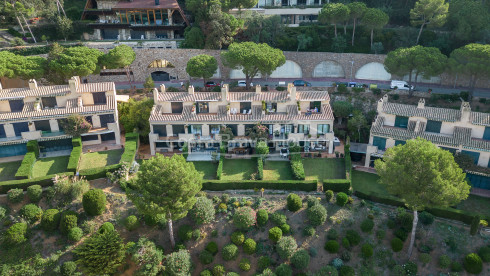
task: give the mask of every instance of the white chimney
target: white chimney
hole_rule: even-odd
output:
[[[418,103],[418,104],[417,108],[422,109],[426,108],[425,107],[425,99],[423,98],[421,98]]]
[[[261,94],[262,93],[261,88],[261,87],[258,83],[255,88],[256,92],[256,94]]]
[[[154,104],[157,104],[158,102],[158,98],[159,92],[155,87],[153,90],[153,94]]]
[[[227,101],[229,90],[229,85],[227,84],[223,84],[221,88],[221,101],[226,103]]]
[[[77,103],[78,107],[83,107],[83,101],[81,96],[77,98]]]
[[[80,80],[78,76],[73,76],[73,77],[69,79],[69,88],[72,94],[73,92],[73,94],[77,93],[80,82]]]
[[[195,91],[194,90],[194,86],[192,85],[191,84],[188,88],[188,93],[193,95]]]
[[[461,122],[469,122],[470,120],[471,110],[470,103],[468,102],[464,102],[463,100],[461,107]]]
[[[3,88],[1,82],[0,83],[0,90],[4,89]]]
[[[163,94],[164,93],[166,92],[166,88],[164,84],[161,84],[160,86],[160,90]]]
[[[383,112],[383,103],[388,102],[388,94],[385,94],[379,101],[378,99],[377,108],[377,112],[379,113]]]
[[[38,88],[37,83],[35,79],[31,79],[28,81],[29,87],[29,89],[34,90],[32,89],[36,89]]]
[[[292,83],[288,83],[288,89],[287,87],[288,94],[290,98],[290,101],[295,102],[296,102],[296,88]]]

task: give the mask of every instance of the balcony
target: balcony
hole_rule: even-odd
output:
[[[27,140],[36,140],[42,137],[42,131],[38,130],[39,131],[35,131],[23,132],[21,133],[22,139]]]
[[[42,131],[41,134],[42,137],[52,137],[65,135],[65,132],[63,131]]]

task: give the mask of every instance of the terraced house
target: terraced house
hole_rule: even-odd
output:
[[[423,98],[419,102],[417,106],[394,103],[390,103],[386,95],[378,101],[377,108],[378,115],[371,129],[371,133],[365,161],[366,166],[373,165],[373,159],[382,157],[386,149],[400,144],[404,144],[407,140],[420,137],[430,141],[440,147],[453,153],[461,152],[472,157],[477,165],[484,167],[490,167],[490,113],[473,112],[468,102],[462,102],[459,110],[443,108],[427,107]]]
[[[219,150],[223,127],[230,128],[234,138],[228,142],[228,152],[252,153],[255,143],[246,137],[246,130],[258,123],[267,126],[269,133],[269,146],[272,151],[280,149],[292,141],[296,142],[307,151],[327,151],[332,154],[334,146],[333,122],[334,118],[330,104],[330,99],[327,91],[296,91],[296,87],[289,83],[287,91],[263,91],[258,84],[255,88],[256,92],[231,92],[228,85],[224,84],[221,88],[221,92],[195,92],[191,85],[187,92],[167,92],[164,85],[160,85],[160,90],[154,89],[154,105],[150,118],[151,132],[149,136],[152,156],[157,152],[171,152],[180,150],[184,143],[188,144],[190,154],[197,152],[211,152]]]
[[[35,80],[31,79],[28,88],[0,89],[0,157],[6,157],[22,155],[26,154],[26,143],[30,140],[38,140],[42,155],[55,151],[71,151],[72,145],[70,136],[65,134],[61,122],[72,114],[81,114],[92,124],[92,128],[88,133],[82,134],[83,145],[98,144],[103,142],[120,144],[120,134],[118,122],[115,85],[111,82],[97,83],[81,83],[79,77],[71,77],[68,85],[40,86]]]

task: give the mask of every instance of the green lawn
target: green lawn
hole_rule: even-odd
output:
[[[79,170],[103,167],[119,163],[123,150],[119,148],[118,150],[114,150],[95,152],[82,154]]]
[[[455,207],[459,209],[471,212],[475,212],[480,214],[488,218],[490,218],[490,198],[486,198],[474,195],[469,195],[468,199],[462,202]]]
[[[251,159],[225,159],[223,165],[223,169],[222,180],[249,180],[252,174],[256,173],[257,169],[256,161]]]
[[[32,175],[33,178],[54,174],[66,172],[67,166],[69,160],[69,156],[59,156],[61,157],[42,158],[37,160],[33,166]]]
[[[195,161],[193,163],[197,171],[203,173],[203,179],[208,180],[214,180],[216,179],[217,167],[217,163],[206,161]]]
[[[266,161],[263,168],[264,180],[290,180],[294,179],[291,169],[290,162],[280,161]]]
[[[15,179],[15,175],[17,171],[20,166],[22,161],[16,161],[14,162],[0,163],[0,181],[4,181],[11,180]]]
[[[321,181],[324,179],[345,179],[345,162],[343,158],[307,158],[303,160],[304,169],[305,169],[306,180],[316,180]]]

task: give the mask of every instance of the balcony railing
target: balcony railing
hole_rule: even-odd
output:
[[[65,132],[63,131],[42,131],[41,136],[44,137],[49,137],[60,136],[65,135]]]

